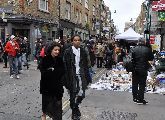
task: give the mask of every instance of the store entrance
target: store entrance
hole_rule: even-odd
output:
[[[30,29],[14,29],[13,27],[12,32],[12,34],[19,37],[25,37],[29,38]]]

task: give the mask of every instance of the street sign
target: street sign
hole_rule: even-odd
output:
[[[10,13],[8,14],[13,13],[13,7],[9,6],[1,7],[0,5],[0,13],[4,13],[2,12],[6,13]]]
[[[154,44],[155,42],[155,37],[156,36],[152,35],[150,37],[150,44]]]

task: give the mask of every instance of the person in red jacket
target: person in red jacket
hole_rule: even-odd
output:
[[[5,52],[7,52],[9,61],[10,71],[10,78],[13,78],[14,73],[16,77],[18,79],[19,79],[18,72],[18,64],[17,53],[18,53],[20,48],[19,47],[18,43],[16,41],[16,37],[13,35],[11,35],[10,39],[7,43],[5,47]]]

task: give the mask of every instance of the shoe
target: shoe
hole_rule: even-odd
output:
[[[140,101],[141,100],[137,101],[138,106],[139,105],[143,105],[141,104],[145,105],[149,103],[148,102],[144,100]]]
[[[12,80],[14,78],[12,74],[10,77]]]
[[[78,117],[79,116],[80,117],[81,116],[81,112],[80,112],[79,108],[75,110],[78,110],[76,112]]]
[[[20,78],[17,74],[16,77],[18,80]]]
[[[80,116],[74,115],[72,115],[72,120],[80,120]]]
[[[80,120],[81,113],[80,112],[79,108],[75,108],[74,110],[73,108],[72,115],[72,120]]]
[[[138,102],[138,100],[134,98],[133,97],[133,102],[136,103]]]
[[[7,68],[7,66],[3,66],[3,68]]]

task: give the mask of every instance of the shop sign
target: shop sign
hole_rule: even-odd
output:
[[[152,35],[150,37],[150,44],[154,44],[155,42],[155,37],[156,36]]]
[[[152,44],[152,49],[158,51],[160,51],[161,41],[161,36],[160,35],[156,35],[155,37],[154,44]]]
[[[165,11],[159,11],[158,14],[158,19],[161,21],[165,21]]]
[[[13,10],[11,6],[9,7],[10,6],[2,7],[0,5],[0,13],[4,13],[2,12],[7,13],[13,13]]]

